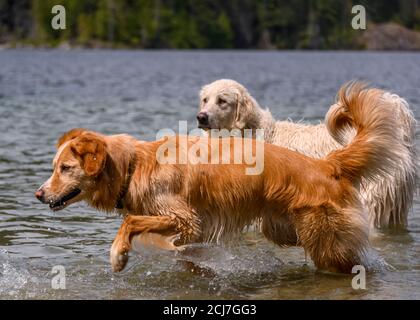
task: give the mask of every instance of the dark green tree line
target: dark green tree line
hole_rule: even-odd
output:
[[[125,0],[0,0],[0,42],[24,42],[29,44],[54,46],[65,41],[72,45],[118,47],[151,48],[322,48],[349,48],[354,47],[355,32],[350,25],[352,17],[351,9],[354,4],[363,4],[366,8],[369,21],[376,23],[394,21],[411,29],[420,30],[420,0],[292,0]],[[56,31],[51,28],[51,8],[56,4],[62,4],[66,9],[66,29]]]

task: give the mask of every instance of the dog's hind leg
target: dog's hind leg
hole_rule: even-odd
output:
[[[333,272],[351,273],[352,268],[356,265],[364,265],[366,262],[366,251],[368,244],[368,227],[363,212],[356,208],[339,209],[327,204],[316,207],[306,207],[295,211],[295,219],[298,235],[299,243],[310,256],[317,268]]]

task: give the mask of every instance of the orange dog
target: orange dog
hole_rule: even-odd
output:
[[[228,237],[240,231],[257,220],[261,222],[262,232],[270,240],[279,245],[299,245],[304,247],[318,268],[336,272],[349,273],[354,265],[364,264],[368,245],[368,221],[359,197],[358,187],[361,178],[374,179],[381,170],[398,165],[398,147],[389,151],[389,145],[398,145],[392,131],[396,122],[391,105],[381,98],[382,90],[366,90],[362,85],[353,83],[342,88],[339,93],[338,102],[346,107],[331,111],[327,118],[336,135],[348,124],[357,127],[357,133],[351,144],[330,154],[324,159],[313,159],[287,149],[268,144],[264,145],[264,169],[261,175],[246,175],[244,164],[162,164],[157,161],[157,153],[160,146],[169,140],[142,142],[126,135],[106,136],[82,129],[74,129],[62,136],[57,143],[58,151],[54,159],[54,172],[35,194],[37,198],[54,210],[59,210],[82,199],[99,210],[111,212],[116,208],[125,218],[111,247],[111,262],[114,272],[125,268],[134,235],[143,235],[146,241],[160,240],[155,244],[174,250],[179,245]],[[180,143],[178,138],[171,138],[178,153],[189,152]],[[194,144],[197,139],[188,139],[188,149]]]

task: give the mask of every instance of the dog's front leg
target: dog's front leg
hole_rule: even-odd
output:
[[[110,258],[113,272],[118,272],[123,270],[128,261],[128,253],[131,248],[131,240],[134,235],[146,232],[157,233],[163,235],[178,234],[177,228],[178,224],[174,216],[142,216],[128,215],[124,220],[111,247]]]

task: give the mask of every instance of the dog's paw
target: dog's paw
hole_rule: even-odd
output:
[[[129,257],[128,252],[129,254],[130,246],[128,245],[123,242],[116,239],[113,244],[111,248],[110,256],[110,260],[113,273],[114,272],[118,272],[122,271],[125,267],[128,261]]]

